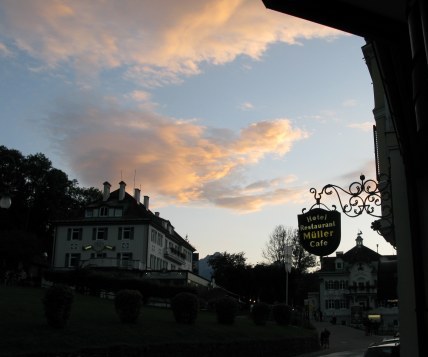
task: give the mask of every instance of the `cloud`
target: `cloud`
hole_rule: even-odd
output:
[[[106,102],[104,107],[95,107],[92,103],[99,102],[88,97],[78,103],[62,103],[56,112],[52,112],[45,124],[57,149],[66,157],[73,172],[79,172],[85,185],[99,187],[101,181],[118,182],[122,173],[130,183],[135,171],[143,190],[166,198],[175,203],[186,203],[205,202],[239,210],[252,210],[267,204],[275,204],[287,199],[279,195],[293,196],[291,190],[284,191],[283,187],[292,181],[292,177],[251,184],[246,183],[245,174],[250,167],[269,157],[282,157],[290,151],[293,144],[308,137],[307,132],[292,126],[290,120],[283,118],[251,124],[234,134],[227,129],[213,130],[202,126],[193,120],[181,120],[162,116],[148,110],[132,111],[121,109],[112,101]],[[222,134],[228,130],[229,135]]]
[[[371,121],[367,121],[369,122],[357,123],[352,123],[347,126],[354,129],[357,129],[365,132],[369,132],[373,130],[373,125],[375,124]]]
[[[244,102],[239,105],[239,109],[244,110],[242,111],[246,111],[253,110],[254,109],[254,105],[252,103],[248,102]]]
[[[345,100],[342,104],[342,106],[347,107],[354,107],[358,105],[357,100],[353,99],[347,99],[349,100]]]
[[[8,49],[6,45],[0,42],[0,56],[8,57],[12,55],[12,52]]]
[[[0,31],[3,37],[13,41],[16,47],[53,68],[69,65],[86,74],[117,69],[123,70],[126,77],[147,86],[161,85],[179,82],[182,77],[200,73],[202,64],[223,64],[243,55],[259,60],[269,45],[278,42],[298,44],[300,39],[321,38],[331,39],[345,34],[333,29],[266,9],[261,1],[247,0],[197,0],[175,1],[123,0],[119,2],[112,0],[77,0],[65,2],[54,0],[34,0],[30,2],[8,1],[0,3]]]

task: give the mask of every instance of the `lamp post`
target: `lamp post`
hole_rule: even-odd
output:
[[[292,250],[292,246],[288,245],[285,245],[284,248],[284,262],[286,277],[286,305],[288,305],[288,276],[291,271],[291,260]]]

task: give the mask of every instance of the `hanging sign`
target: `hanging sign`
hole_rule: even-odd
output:
[[[314,208],[306,213],[298,215],[298,226],[300,243],[305,250],[312,254],[319,256],[326,256],[334,252],[338,247],[340,243],[341,231],[341,226],[340,213],[337,211],[331,211],[318,208]]]

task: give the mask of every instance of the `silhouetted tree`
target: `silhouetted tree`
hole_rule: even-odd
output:
[[[285,227],[282,225],[278,225],[274,229],[270,236],[265,248],[262,252],[263,257],[271,263],[279,263],[283,264],[285,260],[285,246],[292,246],[292,259],[291,263],[293,268],[299,273],[306,273],[311,268],[315,267],[317,264],[317,260],[315,256],[309,253],[300,245],[299,240],[298,230],[290,227]]]
[[[10,192],[12,200],[11,208],[0,210],[0,233],[2,237],[18,237],[17,242],[26,245],[21,247],[27,254],[32,249],[35,256],[43,252],[49,252],[52,248],[52,231],[49,223],[56,219],[68,217],[72,211],[82,208],[89,201],[102,197],[101,192],[94,188],[79,188],[76,180],[69,180],[67,174],[60,170],[53,167],[51,161],[43,154],[39,153],[32,155],[25,156],[17,150],[9,149],[4,146],[0,146],[0,193]],[[0,257],[11,256],[10,251],[6,246],[2,245],[0,252]]]
[[[211,256],[208,261],[213,270],[213,277],[218,285],[238,295],[246,295],[248,288],[248,284],[247,284],[249,275],[248,271],[248,267],[246,264],[246,259],[243,252],[237,253],[229,253],[226,252],[222,253],[217,253]]]

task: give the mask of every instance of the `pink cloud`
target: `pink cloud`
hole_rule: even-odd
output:
[[[288,119],[268,120],[248,126],[235,135],[223,136],[224,130],[211,131],[195,122],[166,118],[149,111],[122,111],[109,102],[109,108],[104,110],[84,105],[65,107],[53,114],[47,124],[58,149],[64,153],[64,157],[69,157],[69,164],[74,172],[79,172],[84,185],[99,186],[101,181],[118,182],[122,177],[132,184],[135,171],[138,178],[136,185],[140,184],[151,193],[163,196],[176,203],[209,202],[231,208],[236,203],[235,209],[251,210],[264,204],[258,202],[265,196],[265,204],[274,204],[285,199],[276,197],[275,192],[280,192],[291,179],[276,179],[265,183],[263,188],[259,185],[259,192],[246,188],[242,177],[247,169],[264,159],[269,155],[284,156],[291,150],[294,143],[307,138],[307,133],[298,128],[294,128]],[[253,205],[247,202],[254,201]]]
[[[128,77],[148,85],[155,85],[179,81],[181,76],[199,74],[201,63],[223,64],[232,61],[239,55],[245,55],[258,60],[270,44],[277,42],[297,44],[301,38],[325,38],[330,39],[343,34],[336,30],[265,9],[262,1],[246,0],[229,0],[143,1],[123,0],[119,2],[114,0],[77,0],[66,2],[51,0],[33,0],[29,2],[12,1],[2,2],[0,9],[4,15],[0,28],[3,36],[11,39],[22,50],[52,67],[64,64],[72,65],[79,71],[87,73],[121,67],[128,72]]]

